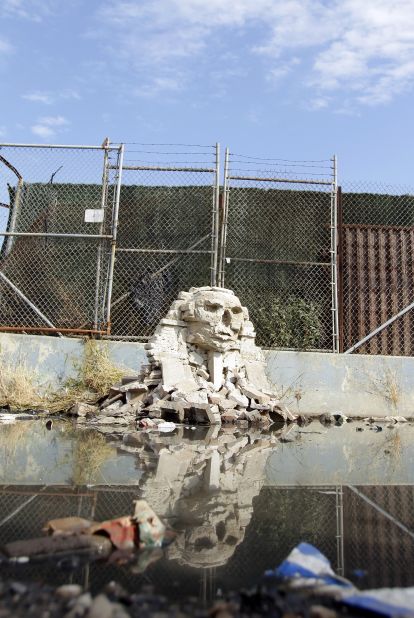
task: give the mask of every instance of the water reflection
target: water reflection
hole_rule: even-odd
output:
[[[276,438],[271,435],[264,436],[260,431],[242,435],[233,431],[221,431],[217,428],[211,428],[204,436],[203,440],[189,439],[181,432],[169,438],[149,433],[137,433],[126,442],[135,442],[136,455],[140,467],[145,470],[139,484],[142,495],[161,517],[174,521],[178,537],[168,550],[169,556],[180,563],[196,567],[216,567],[226,563],[243,539],[253,511],[253,500],[259,493],[265,481],[265,467],[269,453],[276,443]]]
[[[414,556],[414,491],[412,473],[413,427],[386,428],[379,432],[359,423],[328,429],[319,424],[271,432],[180,428],[170,434],[138,432],[124,435],[110,431],[103,435],[86,428],[81,430],[66,422],[55,422],[49,432],[42,423],[30,422],[0,427],[0,471],[2,480],[0,510],[0,543],[38,536],[47,519],[76,515],[101,521],[130,513],[133,499],[144,498],[177,533],[176,541],[163,551],[141,557],[134,566],[64,561],[60,564],[21,565],[2,567],[4,574],[24,578],[46,579],[56,584],[72,581],[98,589],[110,580],[120,581],[127,589],[138,591],[145,583],[152,582],[158,591],[172,598],[185,594],[200,594],[204,600],[215,595],[218,589],[234,589],[257,584],[264,570],[278,565],[297,543],[305,541],[315,544],[331,561],[334,568],[361,587],[414,585],[414,576],[411,567]]]

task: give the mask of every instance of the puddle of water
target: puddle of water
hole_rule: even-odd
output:
[[[120,567],[112,564],[99,563],[67,565],[30,564],[1,567],[4,577],[41,580],[56,584],[67,582],[79,583],[97,590],[112,579],[118,581],[130,591],[137,591],[145,584],[152,583],[158,592],[173,599],[185,594],[199,596],[204,602],[214,597],[219,589],[224,591],[257,584],[265,570],[277,566],[299,541],[314,543],[330,559],[334,568],[361,587],[400,586],[414,585],[414,574],[411,568],[414,557],[414,484],[413,471],[414,427],[406,425],[375,432],[363,423],[351,423],[341,427],[326,428],[315,422],[303,428],[294,427],[289,433],[208,429],[180,429],[170,434],[139,433],[133,444],[111,430],[105,435],[89,429],[77,429],[69,422],[55,422],[50,432],[42,421],[22,422],[0,427],[0,543],[38,536],[47,519],[73,515],[102,520],[129,514],[135,499],[144,498],[177,533],[176,540],[166,549],[153,555],[154,562],[146,568],[142,563]]]

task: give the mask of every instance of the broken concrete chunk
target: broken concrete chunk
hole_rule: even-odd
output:
[[[221,419],[222,423],[227,424],[235,423],[238,419],[238,412],[234,409],[230,409],[226,411],[221,415]]]
[[[220,401],[219,399],[218,405],[220,410],[225,411],[230,409],[234,409],[236,404],[235,401],[234,401],[227,399],[221,399]]]
[[[205,359],[203,355],[193,350],[194,351],[190,351],[188,356],[190,364],[197,365],[195,366],[200,366],[204,365],[205,361]]]
[[[110,415],[118,411],[124,405],[122,401],[123,400],[118,399],[118,400],[108,406],[103,407],[102,405],[100,414]]]
[[[228,395],[228,400],[233,402],[237,405],[241,406],[242,407],[246,407],[249,405],[249,401],[247,397],[241,393],[238,389],[233,389]]]
[[[192,404],[207,404],[208,402],[208,396],[206,391],[202,390],[197,390],[199,391],[194,391],[186,394],[185,397],[185,401],[186,401]]]
[[[228,401],[221,396],[217,393],[208,393],[208,399],[211,404],[216,405],[223,401]]]
[[[119,391],[125,393],[129,391],[146,392],[148,391],[148,387],[145,383],[141,382],[138,380],[135,381],[126,383],[119,388]]]
[[[162,418],[168,421],[168,420],[175,421],[181,423],[184,421],[184,411],[185,407],[188,408],[188,412],[191,408],[190,404],[185,405],[184,402],[176,401],[164,401],[160,403],[161,417]]]
[[[99,409],[97,405],[90,405],[85,403],[77,402],[69,409],[68,413],[70,416],[85,417],[88,415],[93,415],[97,413]]]
[[[213,408],[210,404],[206,403],[201,403],[199,404],[193,404],[191,407],[189,417],[188,419],[190,423],[203,424],[220,424],[220,415],[215,412]]]
[[[260,404],[265,405],[270,402],[270,397],[259,390],[250,385],[242,386],[241,389],[242,393],[247,397],[254,400]]]
[[[126,375],[121,378],[121,385],[126,385],[132,382],[139,381],[139,375],[129,375],[131,376]]]
[[[208,381],[210,376],[209,377],[209,373],[206,370],[202,368],[198,368],[195,373],[206,381]]]

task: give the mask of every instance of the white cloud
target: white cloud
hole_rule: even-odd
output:
[[[23,99],[33,102],[38,103],[42,103],[48,105],[54,104],[57,100],[66,100],[70,99],[77,100],[81,100],[81,95],[75,90],[71,89],[67,89],[60,92],[40,91],[35,91],[31,92],[21,95]]]
[[[0,55],[3,54],[8,54],[13,52],[14,51],[14,47],[5,39],[1,37],[0,38]]]
[[[162,73],[176,68],[183,73],[188,62],[198,55],[204,58],[211,54],[216,34],[225,53],[225,43],[231,33],[246,35],[244,41],[250,40],[244,52],[263,58],[265,75],[268,80],[277,80],[289,73],[297,72],[298,78],[309,91],[309,100],[336,94],[361,105],[374,105],[386,103],[414,86],[414,0],[292,0],[234,0],[227,2],[219,0],[104,0],[98,14],[102,30],[100,34],[115,41],[112,53],[118,48],[129,70],[146,71],[155,79],[162,79]],[[292,61],[300,55],[301,65]],[[168,80],[164,83],[168,91]]]
[[[42,125],[45,125],[51,127],[59,127],[64,126],[69,124],[68,120],[64,117],[59,115],[57,116],[48,116],[40,118],[39,121]]]
[[[31,128],[32,133],[44,139],[55,136],[56,132],[50,127],[39,124],[34,124]]]
[[[156,77],[146,84],[144,84],[134,90],[134,94],[137,96],[150,98],[156,96],[162,92],[178,92],[182,89],[183,83],[180,78],[176,78],[165,76],[163,77]]]
[[[54,98],[48,93],[44,92],[31,92],[33,93],[29,93],[22,95],[22,98],[26,100],[34,102],[38,102],[46,104],[51,104],[54,102]]]
[[[57,0],[1,0],[0,9],[0,16],[27,19],[36,22],[41,22],[44,17],[51,14],[54,8],[58,8]]]
[[[32,133],[37,136],[43,139],[46,139],[54,137],[60,132],[68,125],[70,124],[68,120],[64,117],[60,115],[55,116],[47,116],[39,118],[36,124],[34,124],[31,128]]]

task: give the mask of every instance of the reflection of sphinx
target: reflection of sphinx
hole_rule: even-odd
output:
[[[269,415],[279,404],[266,376],[264,356],[260,348],[255,345],[255,333],[246,308],[241,305],[240,301],[231,290],[211,287],[203,287],[180,293],[177,300],[172,304],[165,318],[161,320],[154,334],[146,346],[149,363],[144,369],[141,378],[148,393],[142,397],[143,405],[139,414],[155,417],[167,414],[172,421],[175,415],[181,421],[186,418],[193,422],[207,422],[211,424],[240,421],[264,424],[270,424]]]
[[[253,499],[259,493],[264,481],[265,463],[276,438],[256,432],[245,435],[228,431],[220,432],[218,428],[211,428],[203,440],[186,440],[183,436],[189,433],[182,430],[167,437],[149,433],[134,434],[133,443],[139,458],[139,467],[147,470],[140,482],[142,497],[148,501],[160,517],[170,521],[178,533],[175,541],[168,549],[169,556],[183,564],[199,568],[218,566],[226,563],[233,554],[238,544],[242,541],[253,512]],[[124,441],[128,445],[127,436]]]

